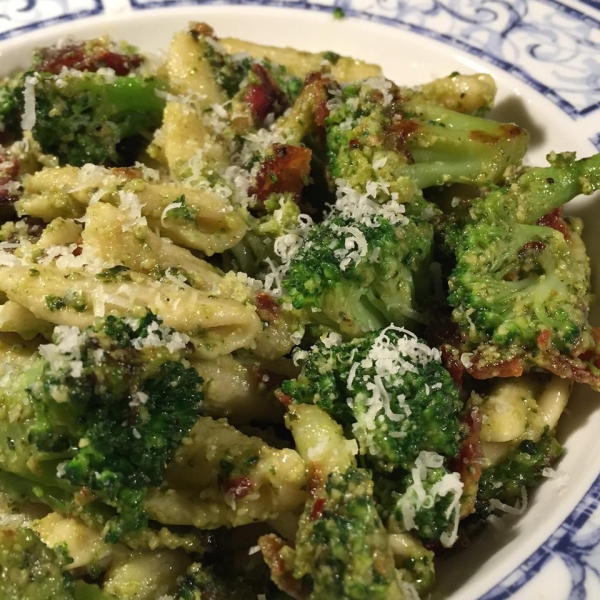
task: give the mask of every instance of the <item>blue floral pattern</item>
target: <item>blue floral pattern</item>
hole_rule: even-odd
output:
[[[586,116],[600,108],[600,42],[596,33],[600,30],[600,21],[554,0],[424,0],[247,0],[242,3],[301,7],[328,11],[340,6],[348,15],[362,17],[400,26],[461,48],[502,68],[527,83],[550,99],[574,119]],[[200,4],[222,3],[223,0],[202,0],[198,2],[171,0],[131,0],[132,6],[137,9],[195,3]]]
[[[0,2],[0,40],[34,29],[59,22],[94,15],[103,11],[102,0],[10,0],[6,2]]]
[[[530,581],[532,577],[539,574],[543,576],[545,570],[556,570],[558,561],[564,564],[570,576],[570,584],[568,593],[564,600],[585,600],[596,596],[589,592],[590,588],[600,583],[600,529],[598,525],[600,518],[600,475],[583,499],[555,532],[525,561],[512,573],[478,600],[506,600]]]
[[[190,4],[254,4],[331,11],[338,6],[347,14],[407,29],[462,49],[505,70],[544,95],[574,120],[583,121],[593,144],[600,150],[600,35],[600,21],[590,14],[600,14],[600,0],[569,0],[568,4],[552,0],[129,0],[131,9],[139,9]],[[528,585],[561,566],[570,577],[568,589],[561,598],[576,600],[597,597],[600,586],[600,475],[575,509],[555,532],[524,562],[479,600],[505,600],[520,591],[528,598]],[[128,0],[0,0],[0,40],[53,23],[102,13],[118,3],[122,8]]]

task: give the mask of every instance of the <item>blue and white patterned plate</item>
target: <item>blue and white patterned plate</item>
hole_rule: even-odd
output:
[[[496,117],[515,121],[531,130],[531,161],[541,165],[548,150],[575,150],[582,156],[600,149],[600,0],[345,0],[209,0],[202,2],[167,0],[0,0],[0,69],[7,71],[26,62],[29,50],[68,35],[87,37],[108,33],[152,50],[166,47],[171,34],[191,19],[209,21],[219,34],[308,49],[329,49],[380,63],[388,76],[402,83],[415,84],[455,70],[491,72],[500,87]],[[546,481],[532,499],[530,509],[522,517],[496,522],[469,547],[440,566],[438,597],[459,600],[545,599],[550,600],[600,598],[600,435],[600,396],[580,388],[571,400],[569,413],[563,417],[558,433],[567,451],[560,465],[560,477]],[[586,242],[592,259],[594,275],[600,275],[600,214],[589,199],[575,203],[573,211],[584,217],[587,231]],[[343,9],[347,17],[337,22],[331,15],[336,6]],[[595,322],[600,324],[600,311],[596,308]]]

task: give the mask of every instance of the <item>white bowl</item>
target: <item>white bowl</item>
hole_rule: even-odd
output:
[[[0,32],[0,62],[3,73],[27,64],[32,48],[52,44],[59,38],[71,35],[82,39],[110,33],[113,38],[128,40],[146,51],[166,49],[172,34],[191,20],[204,20],[213,26],[218,35],[241,37],[252,41],[312,50],[332,50],[382,65],[385,75],[401,84],[414,85],[455,71],[468,72],[485,71],[494,75],[500,91],[493,117],[519,123],[532,133],[528,162],[542,165],[547,152],[573,150],[583,157],[596,151],[590,139],[600,131],[600,118],[584,106],[598,104],[593,77],[586,84],[580,56],[573,48],[571,56],[565,55],[571,40],[561,37],[560,21],[547,21],[557,37],[545,41],[534,26],[528,39],[512,39],[500,58],[497,44],[505,38],[493,36],[494,28],[477,27],[478,12],[472,9],[472,28],[456,29],[469,15],[455,16],[449,8],[433,8],[429,18],[424,7],[412,9],[400,3],[389,8],[384,1],[372,7],[363,2],[353,3],[347,13],[370,17],[374,14],[395,27],[352,17],[334,21],[329,8],[322,5],[304,5],[328,11],[258,6],[207,6],[160,9],[82,19],[13,36],[20,30]],[[577,387],[559,427],[559,438],[567,450],[559,469],[570,477],[565,489],[560,480],[548,480],[535,492],[525,516],[503,520],[501,526],[490,527],[466,549],[440,564],[436,596],[457,600],[517,598],[600,598],[600,587],[591,565],[600,565],[600,512],[596,511],[600,494],[600,413],[597,393]],[[600,268],[600,218],[591,198],[574,201],[568,210],[585,218],[585,239],[591,257],[595,282]],[[572,35],[581,38],[598,26],[570,14],[578,29]],[[538,26],[547,16],[535,3],[514,3],[516,12],[521,4],[539,15],[529,15]],[[567,19],[571,10],[554,2],[555,16]],[[549,83],[562,81],[564,87],[546,90],[546,98],[538,90]],[[459,36],[468,34],[469,53],[460,49]],[[556,53],[541,60],[530,53],[533,49]],[[591,318],[600,325],[600,312],[597,308]],[[132,4],[143,7],[152,3],[138,0]],[[15,24],[20,28],[28,25],[26,20]],[[497,10],[507,6],[493,2]],[[434,39],[446,37],[449,44]],[[542,40],[542,46],[537,45],[536,36]]]

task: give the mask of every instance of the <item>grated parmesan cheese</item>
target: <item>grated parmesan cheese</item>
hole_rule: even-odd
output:
[[[441,362],[441,352],[435,348],[431,348],[419,341],[415,334],[397,326],[391,325],[382,331],[374,341],[365,358],[352,364],[345,386],[351,391],[358,376],[369,395],[360,394],[347,400],[348,405],[353,409],[355,402],[364,402],[366,410],[360,414],[352,428],[355,437],[360,440],[363,451],[367,450],[373,455],[377,455],[378,451],[375,441],[375,435],[387,427],[385,419],[399,425],[392,431],[388,431],[390,437],[403,438],[406,434],[401,426],[412,413],[403,393],[391,398],[387,389],[393,388],[396,381],[408,372],[417,373],[417,365],[425,365],[431,362]],[[390,331],[402,334],[396,339],[389,336]],[[430,387],[441,388],[442,384],[437,382]],[[399,412],[393,411],[392,406],[399,408]]]
[[[351,187],[345,179],[336,179],[336,201],[334,207],[342,217],[351,219],[369,227],[377,227],[381,224],[377,218],[386,218],[392,225],[405,224],[409,222],[404,213],[406,208],[394,199],[389,192],[389,184],[382,181],[372,181],[367,183],[365,193],[362,194]],[[390,199],[381,204],[374,201],[381,192]]]
[[[137,226],[147,226],[147,222],[146,218],[142,216],[142,206],[136,194],[132,192],[128,192],[121,190],[118,193],[120,202],[119,207],[125,214],[128,218],[129,222],[122,225],[123,231],[126,231],[131,228]]]
[[[389,105],[393,98],[392,93],[391,95],[390,91],[392,87],[392,82],[388,80],[381,76],[376,77],[371,77],[367,79],[363,83],[363,89],[368,88],[381,92],[382,96],[382,102],[383,106]]]
[[[36,76],[26,76],[24,83],[24,89],[23,93],[24,105],[24,110],[21,122],[21,126],[24,131],[30,131],[34,128],[36,121],[36,109],[35,86],[39,81]]]
[[[137,349],[156,347],[165,347],[172,353],[185,348],[190,341],[190,337],[186,334],[180,333],[170,328],[160,325],[154,321],[147,328],[145,337],[139,337],[133,340],[133,347]]]
[[[406,531],[418,528],[415,518],[420,510],[433,508],[438,499],[451,495],[453,499],[445,512],[446,519],[453,518],[453,528],[451,532],[445,532],[439,537],[443,546],[449,548],[456,542],[460,515],[459,505],[463,490],[463,484],[458,473],[445,473],[441,479],[426,490],[423,482],[427,481],[429,470],[439,469],[443,467],[444,461],[442,456],[434,452],[421,451],[415,462],[415,466],[411,471],[413,482],[399,500],[396,507],[401,513],[404,527]]]

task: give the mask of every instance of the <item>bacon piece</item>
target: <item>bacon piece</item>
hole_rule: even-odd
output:
[[[467,368],[468,373],[476,379],[487,379],[495,377],[518,377],[522,375],[524,371],[524,366],[522,357],[515,357],[508,360],[491,362],[484,359],[476,352],[472,359],[472,366]]]
[[[202,22],[195,22],[190,24],[190,33],[194,34],[197,36],[202,36],[209,37],[218,42],[218,38],[214,35],[214,30],[211,26],[206,23]]]
[[[133,167],[115,167],[110,169],[115,175],[126,177],[124,178],[131,179],[142,178],[142,174],[141,170]]]
[[[600,392],[600,375],[593,373],[592,366],[596,369],[600,369],[600,355],[592,352],[592,354],[585,353],[580,357],[576,358],[561,355],[556,352],[546,352],[534,359],[535,365],[544,369],[562,378],[568,379],[580,383],[587,384],[595,390]]]
[[[289,407],[293,400],[293,398],[288,394],[283,393],[281,390],[275,390],[275,395],[278,400],[286,409]]]
[[[311,519],[316,520],[321,517],[325,506],[325,498],[318,498],[314,501],[311,513]]]
[[[261,64],[254,63],[251,70],[258,82],[249,84],[245,91],[244,100],[250,108],[254,122],[257,127],[261,127],[264,123],[268,115],[273,114],[275,118],[281,116],[290,105],[286,96],[272,79],[269,73]]]
[[[465,368],[460,359],[460,350],[449,344],[443,344],[441,347],[441,355],[442,363],[445,368],[450,374],[456,385],[460,389],[462,389],[464,377]]]
[[[251,491],[253,487],[253,482],[249,477],[245,476],[241,476],[227,482],[225,486],[225,493],[230,496],[237,500],[241,499],[247,496]]]
[[[524,245],[519,252],[519,255],[522,257],[529,253],[538,253],[542,251],[546,248],[546,244],[544,242],[536,241],[532,241],[525,244]]]
[[[540,350],[544,351],[548,350],[550,346],[551,336],[551,330],[545,329],[538,335],[537,342],[538,346]]]
[[[298,199],[310,173],[310,165],[312,153],[310,149],[304,147],[285,144],[273,144],[273,155],[266,158],[262,164],[258,173],[254,184],[250,190],[250,194],[254,194],[261,201],[265,201],[271,193],[281,194],[286,192],[291,193]]]
[[[287,565],[282,554],[283,549],[290,546],[280,538],[274,534],[268,534],[259,538],[258,545],[263,555],[263,557],[271,572],[271,578],[280,590],[297,600],[302,600],[308,597],[309,593],[304,587],[303,580],[298,580],[293,577],[293,569],[292,565]]]
[[[537,222],[538,225],[549,227],[558,231],[563,234],[567,242],[570,238],[570,230],[563,216],[562,208],[559,207],[540,218]]]
[[[261,320],[265,322],[273,322],[280,316],[281,308],[276,299],[266,292],[258,292],[255,297],[255,301],[258,315]]]
[[[409,164],[413,164],[414,160],[407,147],[407,143],[411,135],[419,129],[419,123],[410,119],[400,118],[397,117],[393,119],[386,131],[385,137],[386,147],[397,151],[404,154]]]
[[[321,72],[311,72],[306,76],[304,86],[303,95],[310,96],[310,103],[314,111],[314,123],[319,128],[324,128],[326,119],[329,115],[329,110],[327,106],[328,100],[327,81]]]
[[[463,492],[460,513],[461,519],[474,512],[477,495],[478,485],[482,470],[482,465],[484,456],[480,437],[481,425],[481,417],[478,410],[474,410],[466,416],[465,422],[468,428],[469,433],[462,443],[460,449],[459,455],[454,461],[452,468],[454,471],[459,473],[463,486]]]
[[[58,45],[45,48],[39,51],[39,59],[34,68],[39,71],[55,74],[59,74],[63,67],[80,71],[95,72],[102,68],[112,68],[118,76],[124,76],[141,65],[144,59],[138,54],[124,54],[112,51],[101,44],[86,44],[82,42],[58,46]]]

